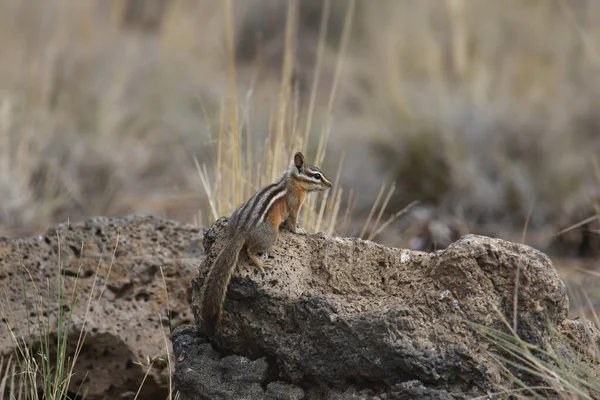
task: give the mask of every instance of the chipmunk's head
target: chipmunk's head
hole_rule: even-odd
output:
[[[332,186],[332,182],[328,179],[318,167],[312,165],[306,164],[303,154],[300,152],[296,152],[293,159],[293,164],[291,167],[291,176],[294,181],[298,183],[301,187],[307,191],[326,191]]]

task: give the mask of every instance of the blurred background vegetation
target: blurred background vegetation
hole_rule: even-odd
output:
[[[339,223],[331,223],[333,233],[369,236],[382,243],[428,251],[442,248],[465,233],[479,233],[528,243],[551,254],[564,277],[587,288],[593,304],[600,303],[598,257],[600,253],[600,159],[600,3],[596,0],[358,0],[349,15],[350,0],[300,0],[294,20],[293,49],[286,47],[288,0],[231,0],[231,27],[224,2],[211,0],[0,0],[0,236],[16,237],[38,233],[59,222],[80,220],[89,215],[121,216],[132,213],[148,213],[204,225],[211,221],[201,166],[221,165],[215,159],[228,151],[222,139],[230,92],[231,65],[235,65],[236,106],[248,175],[263,167],[278,104],[286,54],[293,54],[289,85],[289,106],[301,126],[314,138],[303,144],[312,162],[323,138],[322,167],[332,177],[339,168],[340,204]],[[384,221],[414,201],[418,202],[382,230],[364,229],[367,219]],[[236,206],[231,199],[217,197],[219,214]],[[385,183],[380,200],[387,205],[380,215],[370,211]],[[319,64],[319,83],[313,89],[315,65]],[[345,26],[349,27],[347,41],[342,40]],[[227,52],[228,34],[234,50]],[[204,177],[217,172],[207,168]]]

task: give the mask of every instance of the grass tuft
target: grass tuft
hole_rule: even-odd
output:
[[[119,243],[118,234],[105,277],[100,278],[98,274],[100,270],[103,257],[101,256],[95,272],[92,286],[86,299],[78,299],[78,283],[84,265],[80,263],[70,293],[66,292],[65,276],[61,255],[63,250],[61,238],[57,235],[58,250],[56,275],[54,284],[48,280],[46,289],[37,287],[31,272],[22,263],[19,267],[22,276],[23,296],[26,307],[26,314],[33,317],[27,319],[27,332],[18,332],[13,329],[16,324],[14,315],[6,305],[10,304],[6,291],[4,295],[7,301],[0,303],[0,313],[4,325],[13,345],[14,351],[7,359],[0,359],[0,397],[6,394],[11,399],[35,400],[39,399],[54,400],[74,400],[85,396],[84,383],[87,377],[77,375],[76,366],[88,333],[87,325],[90,320],[97,318],[96,311],[102,309],[99,304],[110,280],[110,275]],[[173,376],[170,355],[164,360],[158,356],[146,359],[146,373],[139,386],[136,398],[139,394],[149,373],[156,362],[166,363],[169,369],[169,377]],[[85,308],[76,325],[73,312],[80,301],[85,301]],[[169,378],[169,394],[167,399],[178,399],[178,393],[173,393],[171,378]],[[27,292],[26,279],[33,283],[33,293]],[[164,335],[165,353],[169,354],[169,343]],[[103,286],[98,286],[100,280],[104,280]],[[83,244],[78,254],[83,254]],[[163,274],[163,281],[166,289],[166,282]],[[167,293],[164,298],[168,301]]]
[[[499,310],[493,310],[505,326],[505,331],[469,322],[475,331],[493,346],[491,350],[485,350],[489,357],[495,361],[502,376],[511,385],[506,388],[496,388],[494,392],[480,398],[491,398],[511,394],[519,398],[535,398],[544,399],[550,396],[562,399],[594,399],[600,396],[599,372],[597,366],[600,362],[600,343],[586,330],[582,338],[574,338],[564,334],[559,327],[548,325],[547,330],[549,337],[548,343],[536,345],[523,340],[515,329],[516,323],[511,326]]]
[[[305,125],[302,130],[298,109],[294,107],[293,67],[297,34],[298,4],[295,0],[289,3],[286,16],[285,47],[278,102],[271,115],[275,115],[263,145],[251,133],[249,115],[248,111],[242,122],[238,117],[238,104],[236,63],[233,40],[236,26],[232,19],[231,1],[225,1],[224,7],[228,60],[229,90],[228,102],[221,102],[219,135],[215,144],[216,152],[215,162],[212,166],[213,175],[211,180],[208,165],[193,157],[206,198],[206,205],[196,221],[203,227],[213,222],[220,216],[231,214],[235,208],[263,186],[276,180],[288,166],[293,153],[298,150],[311,154],[311,149],[316,149],[312,163],[323,165],[326,157],[325,144],[329,133],[337,89],[342,72],[354,16],[355,0],[348,2],[331,90],[325,119],[317,137],[311,136],[314,107],[320,76],[320,62],[327,35],[329,2],[325,3],[320,25],[319,40],[319,54],[313,75],[308,112]],[[344,161],[343,154],[339,161],[332,191],[318,196],[308,196],[299,221],[310,230],[317,231],[323,229],[329,234],[345,234],[338,219],[342,207],[344,190],[339,183]],[[372,232],[381,232],[383,228],[379,224],[393,190],[393,188],[379,210]],[[350,201],[346,201],[346,219],[350,218]],[[366,237],[369,220],[358,236]],[[378,207],[377,199],[371,212]],[[373,233],[368,238],[373,239]]]

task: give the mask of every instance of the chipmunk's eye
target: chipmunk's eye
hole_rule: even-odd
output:
[[[314,179],[321,180],[321,174],[317,173],[315,174],[312,175],[312,176]]]

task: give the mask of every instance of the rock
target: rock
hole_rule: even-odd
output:
[[[77,361],[71,386],[76,390],[81,382],[85,400],[111,398],[133,398],[148,368],[148,360],[154,360],[138,399],[166,398],[170,378],[168,365],[166,361],[169,330],[169,309],[171,327],[192,322],[189,306],[189,283],[204,255],[199,245],[203,233],[199,228],[153,217],[107,218],[100,217],[71,225],[62,224],[38,237],[19,239],[0,239],[0,285],[3,299],[2,310],[13,333],[33,343],[35,350],[39,345],[38,330],[41,322],[49,320],[51,338],[50,343],[54,346],[59,317],[56,299],[60,276],[64,281],[64,310],[73,312],[69,329],[69,356],[73,357],[80,333],[85,326],[86,337]],[[0,357],[14,353],[13,343],[3,322],[0,329]],[[87,302],[92,294],[91,309],[86,316]],[[165,296],[165,282],[168,292],[168,308]],[[71,302],[74,285],[77,298]]]
[[[270,382],[265,389],[262,385],[269,373],[267,361],[263,357],[253,361],[245,357],[233,355],[222,357],[215,351],[207,340],[201,336],[195,335],[194,330],[187,327],[179,327],[173,332],[171,339],[180,364],[179,373],[175,375],[175,383],[178,390],[189,398],[216,399],[224,399],[241,398],[254,399],[258,398],[300,400],[304,395],[302,389],[294,387],[282,382]]]
[[[297,388],[303,390],[305,399],[459,399],[485,395],[511,385],[503,371],[505,366],[526,383],[539,384],[535,377],[521,374],[509,365],[499,366],[496,360],[508,355],[476,331],[474,324],[507,332],[504,321],[515,326],[520,338],[543,348],[569,346],[550,332],[550,326],[558,326],[565,336],[598,335],[598,331],[592,324],[580,325],[566,319],[569,305],[565,287],[547,256],[531,247],[482,236],[466,235],[440,252],[426,253],[386,247],[360,239],[327,237],[321,234],[303,236],[282,232],[271,253],[270,268],[261,273],[249,263],[243,252],[225,298],[222,326],[213,337],[208,338],[199,318],[199,294],[208,268],[220,249],[227,220],[223,217],[207,230],[204,243],[207,256],[192,283],[192,306],[196,327],[188,327],[184,334],[174,335],[174,352],[178,358],[174,379],[183,399],[224,398],[234,392],[241,398],[282,398],[274,388],[287,384],[287,396],[293,396]]]

